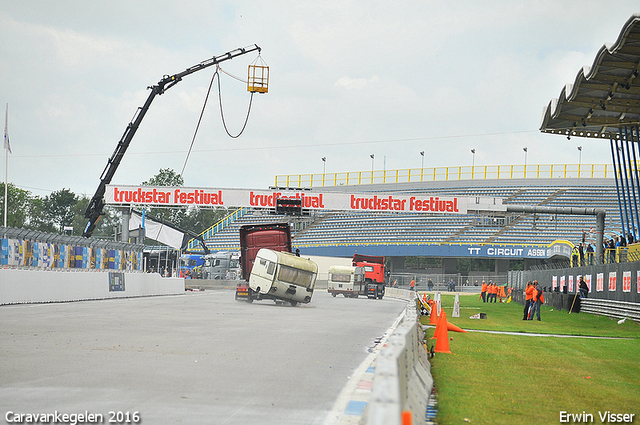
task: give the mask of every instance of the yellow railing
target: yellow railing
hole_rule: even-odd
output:
[[[525,165],[465,166],[386,170],[362,171],[317,174],[277,175],[275,179],[275,187],[315,187],[349,185],[380,184],[460,180],[508,179],[535,178],[614,178],[613,164],[572,164],[540,165],[528,164]]]

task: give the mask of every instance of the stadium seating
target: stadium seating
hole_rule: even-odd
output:
[[[417,213],[337,212],[319,212],[307,218],[291,218],[267,213],[254,209],[206,240],[209,250],[239,250],[238,229],[245,224],[291,221],[295,246],[325,245],[408,244],[479,244],[483,243],[548,244],[559,239],[576,243],[581,241],[584,233],[591,239],[596,225],[595,216],[589,216],[516,213],[508,218],[475,214],[449,216]],[[376,185],[376,192],[445,196],[502,198],[505,204],[564,207],[605,208],[607,213],[605,236],[618,234],[621,228],[619,216],[617,192],[614,179],[594,179],[590,186],[582,179],[527,179],[525,183],[518,181],[519,186],[509,186],[509,180],[483,180],[482,186],[466,187],[464,181],[451,184],[404,187],[400,185]],[[359,186],[358,190],[365,190],[365,186]]]

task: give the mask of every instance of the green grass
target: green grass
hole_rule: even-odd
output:
[[[460,296],[461,318],[452,318],[453,296],[442,295],[443,305],[448,321],[463,328],[528,333],[620,337],[629,339],[603,339],[569,338],[495,334],[475,332],[463,333],[449,332],[451,354],[437,353],[431,360],[434,383],[438,396],[438,424],[472,423],[477,424],[559,424],[560,411],[578,414],[584,412],[593,414],[594,423],[601,423],[597,412],[635,413],[634,423],[640,423],[640,325],[628,320],[620,326],[615,320],[588,314],[572,314],[543,307],[540,321],[522,321],[523,307],[515,302],[484,304],[476,296]],[[487,313],[487,320],[468,319],[478,312]],[[431,338],[434,329],[429,329],[426,336]],[[423,317],[422,322],[428,325],[428,317]]]

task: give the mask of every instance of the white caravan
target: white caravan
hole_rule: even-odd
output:
[[[315,262],[287,252],[279,252],[264,248],[258,251],[253,266],[249,280],[250,292],[250,300],[270,299],[288,301],[294,306],[298,303],[309,303],[313,294],[318,268]]]
[[[360,295],[367,295],[365,279],[365,271],[363,267],[347,266],[330,266],[328,272],[328,276],[327,291],[333,296],[341,294],[347,297],[353,297],[357,298]]]

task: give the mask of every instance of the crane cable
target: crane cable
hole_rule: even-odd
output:
[[[248,107],[246,118],[242,128],[238,134],[234,136],[228,130],[224,116],[220,84],[220,78],[218,74],[218,84],[219,100],[221,116],[224,128],[230,138],[238,138],[244,131],[248,122],[249,117],[251,110],[252,103],[254,92],[251,92],[250,101]],[[218,69],[220,70],[222,69],[218,66],[218,68],[216,71],[216,75],[218,73]],[[238,77],[233,77],[236,78]]]
[[[190,146],[186,156],[180,176],[183,176],[184,171],[194,144],[206,106],[214,80],[218,76],[218,81],[219,101],[222,120],[225,130],[230,138],[238,138],[244,131],[246,127],[251,109],[253,95],[253,91],[251,94],[247,115],[243,126],[240,132],[235,136],[231,134],[227,128],[224,116],[221,94],[219,70],[230,76],[238,80],[247,83],[238,77],[237,77],[230,74],[221,69],[219,65],[217,65],[216,70],[213,75],[209,85],[208,90],[203,105],[196,128],[194,132]]]

